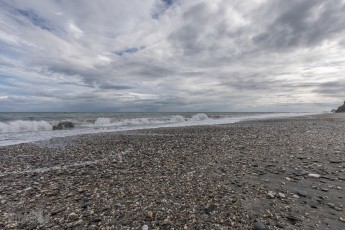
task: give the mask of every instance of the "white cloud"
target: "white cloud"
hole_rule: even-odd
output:
[[[79,28],[77,27],[73,21],[70,21],[68,24],[68,28],[71,33],[75,38],[79,39],[84,36],[84,31],[83,31]]]

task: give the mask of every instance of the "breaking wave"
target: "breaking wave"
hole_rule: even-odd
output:
[[[95,125],[98,126],[102,126],[111,124],[111,119],[109,118],[99,118],[95,121]]]
[[[33,121],[15,120],[17,121],[13,121],[6,123],[0,122],[0,133],[25,132],[39,131],[43,131],[52,130],[53,129],[52,125],[45,121]]]
[[[113,120],[110,118],[97,118],[93,125],[96,126],[121,126],[142,125],[149,125],[162,124],[166,124],[179,123],[188,121],[188,119],[180,115],[174,115],[172,116],[160,118],[137,118],[129,119],[117,120]],[[197,118],[193,118],[191,119],[197,120]]]

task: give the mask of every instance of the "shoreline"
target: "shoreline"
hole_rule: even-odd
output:
[[[0,146],[6,146],[44,141],[46,141],[52,138],[60,138],[76,136],[88,134],[108,133],[112,133],[132,131],[147,129],[182,127],[197,126],[229,124],[245,121],[269,119],[283,119],[287,117],[295,117],[316,115],[314,113],[300,113],[249,113],[245,116],[223,117],[214,116],[209,114],[210,117],[203,113],[197,113],[189,118],[179,115],[175,115],[169,118],[171,120],[176,122],[170,123],[165,123],[160,121],[157,123],[148,120],[150,119],[145,117],[141,118],[134,118],[134,120],[128,119],[137,123],[137,119],[143,119],[144,124],[130,125],[126,127],[124,126],[116,126],[117,122],[112,123],[110,118],[96,118],[106,120],[104,125],[97,126],[96,124],[91,124],[84,126],[78,126],[78,122],[73,122],[66,120],[62,120],[56,123],[55,125],[44,120],[30,121],[17,120],[12,122],[18,122],[22,124],[28,122],[26,129],[32,128],[36,130],[39,123],[42,126],[50,127],[51,129],[29,132],[31,131],[22,132],[0,132],[0,141]],[[0,129],[11,129],[9,124],[3,123],[0,122],[0,126],[2,124],[6,126],[1,128]],[[72,122],[67,124],[67,125],[74,128],[63,128],[66,122]],[[58,129],[54,130],[53,126],[58,126],[61,125],[62,129]]]
[[[345,132],[345,114],[320,114],[301,117],[247,121],[229,124],[200,126],[173,127],[102,133],[56,138],[38,143],[30,143],[0,147],[0,176],[1,180],[0,195],[0,229],[17,229],[21,227],[25,229],[131,229],[140,229],[146,226],[150,229],[250,229],[263,225],[268,229],[345,229],[344,199],[345,179]],[[11,216],[23,214],[28,220],[15,221]],[[36,214],[42,214],[42,219],[38,218]]]

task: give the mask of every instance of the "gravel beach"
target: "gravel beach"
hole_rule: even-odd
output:
[[[223,125],[165,128],[113,133],[105,133],[58,138],[34,143],[0,147],[0,229],[183,229],[345,229],[345,114],[324,114],[286,119],[251,121]]]

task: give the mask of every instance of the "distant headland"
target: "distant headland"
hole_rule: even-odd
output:
[[[344,103],[341,107],[340,105],[336,111],[335,109],[335,113],[338,113],[345,112],[345,100]]]

